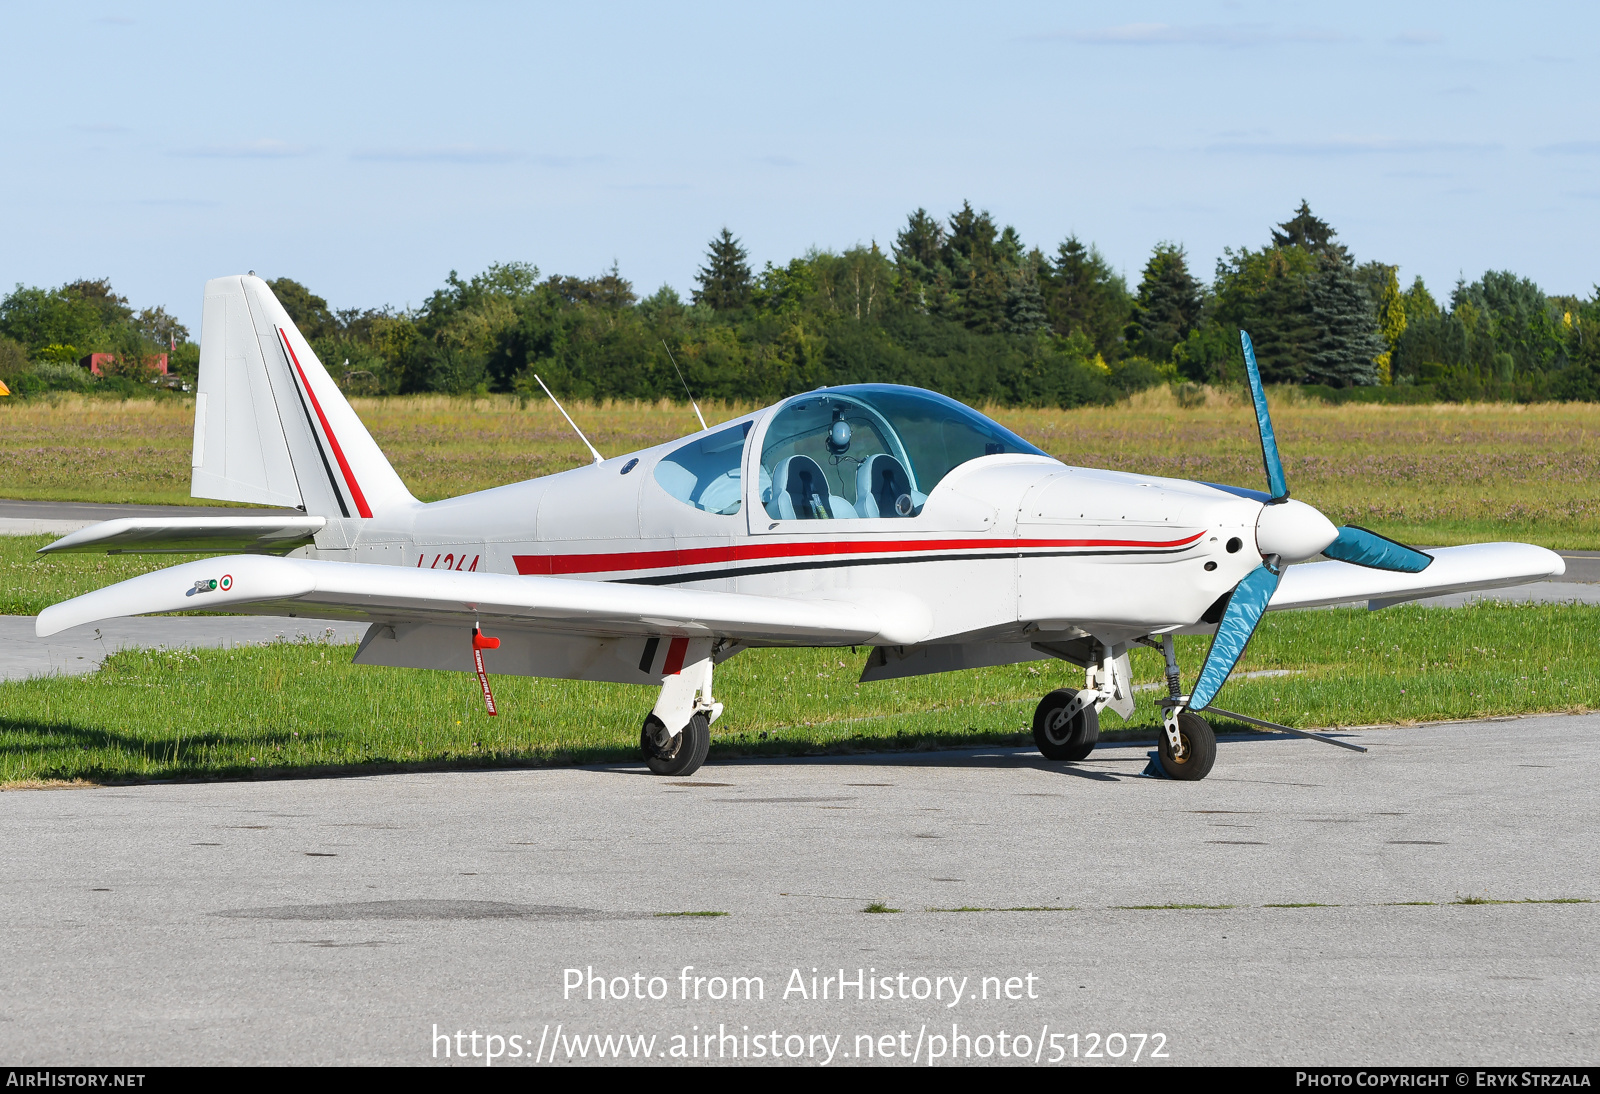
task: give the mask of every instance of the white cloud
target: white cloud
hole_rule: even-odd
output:
[[[1536,152],[1543,155],[1600,155],[1600,141],[1580,141],[1564,142],[1546,145],[1535,148]]]
[[[542,153],[529,154],[505,147],[459,144],[449,145],[382,147],[356,150],[351,156],[353,160],[367,162],[456,164],[461,165],[495,165],[523,163],[542,168],[565,169],[607,162],[610,157],[595,154],[583,155],[565,155]]]
[[[1205,147],[1205,151],[1213,153],[1317,157],[1386,154],[1415,154],[1445,152],[1483,153],[1498,150],[1500,145],[1492,143],[1413,140],[1370,137],[1352,137],[1310,141],[1238,140],[1216,142]]]
[[[1422,46],[1439,44],[1444,41],[1443,35],[1437,32],[1422,30],[1409,30],[1401,33],[1390,39],[1392,44],[1408,46]]]
[[[1248,23],[1175,25],[1162,23],[1131,23],[1111,27],[1061,32],[1036,36],[1040,40],[1063,40],[1085,45],[1123,45],[1128,46],[1183,45],[1238,47],[1293,43],[1329,43],[1349,40],[1348,36],[1334,31],[1313,28],[1279,29],[1267,24]]]
[[[136,199],[133,204],[150,207],[191,208],[207,208],[218,207],[222,204],[219,200],[178,198],[156,198],[152,199]]]
[[[209,144],[173,151],[173,155],[197,158],[273,159],[300,157],[309,155],[314,151],[311,147],[270,138],[261,138],[256,140],[235,144],[221,145]]]
[[[471,145],[450,145],[446,146],[385,148],[356,151],[351,158],[362,161],[389,162],[476,164],[504,164],[520,158],[517,153],[509,149]]]

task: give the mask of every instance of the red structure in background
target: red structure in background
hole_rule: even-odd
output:
[[[88,368],[94,376],[103,376],[102,365],[113,365],[121,355],[109,353],[91,353],[81,358],[78,363],[82,367]],[[144,364],[163,376],[168,374],[168,353],[147,355],[144,359]]]

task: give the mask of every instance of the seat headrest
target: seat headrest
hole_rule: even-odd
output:
[[[858,467],[856,487],[856,509],[863,517],[908,517],[912,515],[914,503],[909,476],[904,467],[894,456],[880,452],[868,458]]]
[[[792,507],[795,519],[831,519],[833,515],[829,500],[831,491],[822,467],[811,457],[798,454],[785,458],[774,470],[774,494],[786,495]]]

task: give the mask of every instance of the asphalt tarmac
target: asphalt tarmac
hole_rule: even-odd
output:
[[[1179,1063],[1526,1065],[1593,1062],[1600,1008],[1600,904],[1543,902],[1598,899],[1596,716],[1565,716],[1362,732],[1365,755],[1280,736],[1224,740],[1213,776],[1194,785],[1140,777],[1147,747],[1106,748],[1081,764],[1052,764],[1021,748],[710,764],[691,780],[657,779],[630,765],[0,793],[7,852],[0,860],[0,1057],[17,1064],[437,1063],[521,1065],[594,1062],[608,1035],[655,1039],[608,1044],[667,1063],[675,1049],[712,1062],[865,1063],[1081,1063],[1139,1066]]]

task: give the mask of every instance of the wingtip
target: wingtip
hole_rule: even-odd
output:
[[[72,601],[68,601],[61,604],[46,607],[35,619],[35,636],[41,638],[49,637],[71,627],[73,623],[69,620],[63,620],[64,613],[60,610]]]

